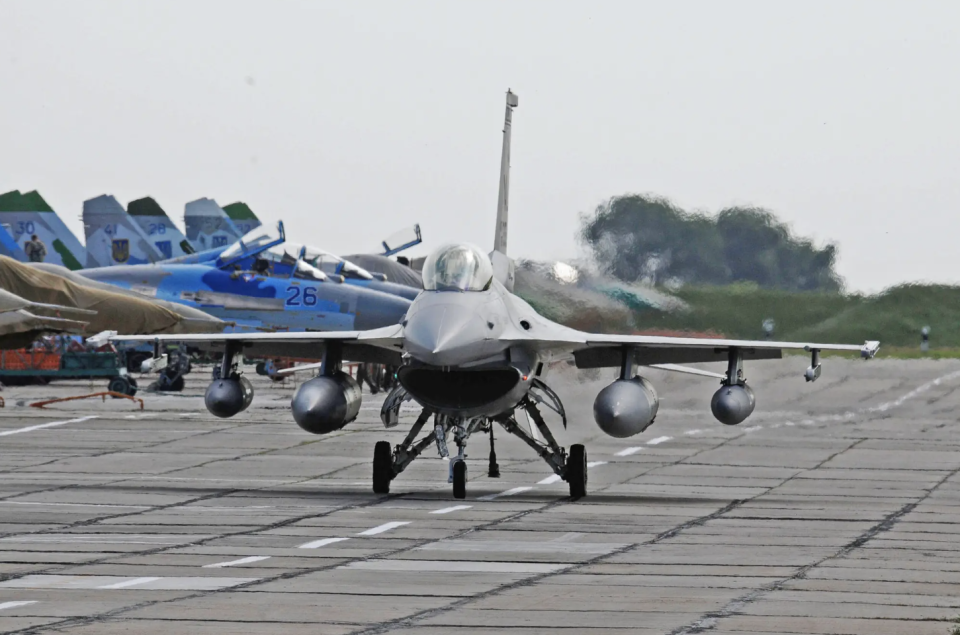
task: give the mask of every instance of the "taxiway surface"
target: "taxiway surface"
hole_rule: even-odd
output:
[[[316,438],[297,429],[286,408],[293,388],[258,380],[254,407],[233,420],[217,420],[201,408],[206,374],[193,374],[183,396],[149,396],[143,413],[127,403],[76,402],[40,412],[26,406],[33,399],[87,391],[86,382],[6,390],[0,421],[0,633],[407,633],[412,634],[505,633],[738,633],[947,634],[960,610],[960,418],[960,363],[826,360],[822,379],[809,386],[801,378],[805,358],[749,364],[747,374],[758,395],[758,412],[739,427],[725,428],[708,415],[715,381],[649,372],[663,399],[659,419],[647,432],[626,441],[604,437],[589,416],[593,397],[605,382],[568,373],[551,381],[572,414],[566,433],[549,418],[562,444],[587,443],[590,496],[575,503],[541,460],[502,431],[497,434],[501,479],[487,478],[487,440],[470,439],[468,499],[452,499],[446,463],[429,452],[398,477],[389,496],[374,495],[370,488],[372,448],[378,439],[399,442],[417,413],[407,410],[400,427],[385,431],[378,419],[381,396],[366,395],[360,421],[333,435]]]

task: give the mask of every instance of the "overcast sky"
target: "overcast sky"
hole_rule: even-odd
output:
[[[492,247],[504,95],[509,86],[521,97],[514,122],[510,254],[525,258],[575,257],[578,216],[615,194],[650,191],[684,206],[714,212],[733,203],[768,206],[801,233],[840,244],[839,270],[852,289],[873,291],[906,280],[960,281],[960,122],[960,2],[636,2],[196,2],[0,2],[0,191],[38,189],[80,237],[82,200],[110,192],[124,203],[151,194],[179,223],[185,202],[208,195],[223,204],[243,199],[265,220],[283,219],[295,239],[342,253],[374,249],[381,237],[419,221],[428,248],[457,239]]]

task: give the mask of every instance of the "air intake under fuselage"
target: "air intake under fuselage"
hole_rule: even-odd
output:
[[[447,371],[427,367],[405,366],[398,371],[398,379],[403,387],[422,405],[448,414],[460,414],[464,416],[493,415],[515,404],[526,390],[522,375],[515,367],[475,370],[457,370]]]

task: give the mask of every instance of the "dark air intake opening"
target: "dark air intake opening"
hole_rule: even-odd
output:
[[[399,370],[398,378],[402,386],[418,400],[427,405],[444,409],[468,409],[478,407],[494,401],[508,394],[520,382],[520,375],[517,370],[510,368],[470,371],[447,371],[425,368],[404,367]]]

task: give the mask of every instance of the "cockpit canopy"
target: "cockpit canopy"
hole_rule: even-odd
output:
[[[476,246],[469,244],[456,244],[441,247],[428,257],[424,263],[422,273],[424,290],[443,291],[483,291],[489,288],[493,278],[493,268],[489,257]]]
[[[272,244],[282,243],[284,239],[282,225],[278,223],[276,227],[262,225],[252,230],[235,243],[222,252],[219,257],[220,262],[227,262],[248,255],[254,255]]]
[[[373,279],[373,275],[364,269],[329,252],[310,246],[287,242],[282,245],[271,248],[268,252],[285,263],[292,263],[302,256],[302,261],[322,271],[328,275],[342,275],[349,278],[364,279],[368,280]]]

